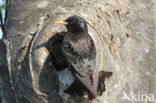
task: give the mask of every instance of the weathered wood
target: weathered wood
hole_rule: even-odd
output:
[[[84,18],[88,21],[89,31],[95,42],[98,53],[98,57],[97,62],[100,62],[99,69],[102,70],[112,71],[114,73],[112,77],[106,80],[106,92],[100,97],[92,101],[94,103],[123,103],[132,102],[132,100],[125,100],[122,98],[125,92],[131,98],[132,93],[139,95],[139,93],[144,93],[156,96],[155,86],[156,88],[156,60],[155,62],[156,56],[156,33],[155,29],[156,19],[156,2],[151,0],[101,0],[8,0],[9,6],[8,4],[7,24],[6,28],[8,37],[4,38],[0,41],[0,95],[3,103],[77,103],[82,102],[81,97],[72,97],[65,94],[59,95],[59,92],[66,88],[66,78],[72,82],[73,78],[71,74],[68,70],[57,72],[52,68],[49,51],[49,39],[55,35],[55,32],[59,32],[65,30],[64,26],[53,24],[54,20],[64,20],[71,15],[78,15]],[[63,73],[69,73],[65,78]],[[138,103],[137,101],[133,100],[134,103]],[[144,100],[139,102],[145,102]]]

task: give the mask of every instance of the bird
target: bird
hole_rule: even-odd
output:
[[[64,91],[70,94],[72,94],[72,92],[77,91],[81,94],[87,93],[90,99],[96,98],[99,95],[103,95],[101,94],[105,91],[105,87],[104,80],[105,82],[105,77],[109,77],[113,74],[112,72],[100,71],[98,70],[96,62],[96,53],[97,53],[95,44],[92,38],[88,32],[87,21],[83,18],[79,16],[75,15],[67,18],[66,20],[62,21],[56,21],[53,23],[58,24],[63,24],[66,26],[67,30],[67,31],[62,41],[61,48],[62,54],[63,54],[67,64],[70,69],[75,77],[77,78],[75,82],[68,88]]]

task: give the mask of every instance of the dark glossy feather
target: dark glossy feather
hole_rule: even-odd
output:
[[[89,35],[88,33],[82,32],[82,34],[75,34],[73,37],[73,34],[68,33],[64,39],[63,44],[63,51],[66,58],[66,59],[71,67],[74,75],[78,78],[85,87],[91,92],[91,96],[94,97],[98,96],[97,95],[98,79],[98,71],[96,67],[96,51],[93,40],[92,39]]]
[[[89,34],[88,33],[87,25],[85,20],[82,18],[78,16],[71,16],[65,20],[67,29],[67,32],[63,39],[64,40],[59,43],[56,42],[53,46],[54,49],[58,49],[59,48],[58,52],[55,52],[53,53],[55,58],[58,63],[63,64],[62,66],[64,66],[64,63],[60,62],[60,57],[59,53],[62,53],[63,61],[65,61],[68,66],[77,79],[69,88],[64,91],[70,94],[72,94],[75,92],[78,94],[83,95],[86,93],[87,93],[89,98],[91,99],[97,97],[97,95],[102,95],[102,94],[105,90],[105,83],[104,85],[105,78],[110,76],[113,74],[110,72],[105,72],[103,71],[99,72],[96,65],[96,49],[93,40]],[[61,46],[61,52],[60,50],[59,52],[60,48]],[[59,57],[59,59],[56,58]]]

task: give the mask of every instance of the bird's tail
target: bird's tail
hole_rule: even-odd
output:
[[[100,71],[99,74],[98,88],[98,95],[102,95],[102,94],[105,90],[105,78],[107,78],[111,77],[113,73],[112,72]]]
[[[70,94],[70,95],[74,95],[79,94],[77,95],[83,96],[87,94],[88,94],[88,98],[89,96],[88,100],[92,99],[91,93],[89,92],[87,88],[83,85],[81,84],[79,80],[75,80],[73,84],[72,82],[72,85],[65,90],[64,92]],[[97,93],[98,91],[98,95],[102,95],[102,94],[105,90],[105,85],[104,81],[105,83],[105,78],[107,78],[111,77],[113,73],[112,72],[100,71],[99,73],[98,88]],[[86,97],[85,100],[87,99]]]

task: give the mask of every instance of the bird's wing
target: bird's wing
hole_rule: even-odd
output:
[[[65,44],[65,48],[64,50],[66,58],[69,63],[69,64],[71,67],[71,69],[75,75],[87,89],[91,92],[91,96],[94,97],[98,96],[97,95],[98,79],[98,75],[99,77],[98,71],[96,65],[96,53],[94,45],[90,45],[84,46],[83,47],[86,47],[86,49],[83,48],[80,50],[76,48],[81,48],[81,47],[79,47],[83,45],[79,45],[73,44],[72,43],[67,41],[68,42],[66,46]],[[93,42],[92,40],[91,38],[91,42]]]
[[[89,75],[89,71],[93,73],[97,71],[96,62],[96,51],[93,41],[90,36],[89,40],[88,40],[83,39],[77,43],[74,43],[69,40],[65,40],[63,47],[63,51],[66,58],[66,59],[71,66],[73,67],[74,71],[75,72],[83,77],[88,77]]]

